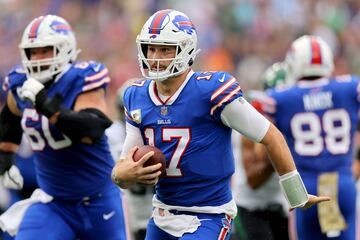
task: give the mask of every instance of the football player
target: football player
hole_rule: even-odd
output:
[[[106,114],[105,91],[110,80],[108,69],[100,63],[91,61],[75,62],[79,51],[76,47],[75,35],[67,21],[60,17],[51,15],[37,17],[26,27],[19,47],[21,52],[22,66],[16,66],[7,76],[4,86],[7,91],[7,101],[0,115],[0,175],[12,166],[15,152],[20,141],[22,132],[26,135],[33,150],[37,178],[40,190],[35,191],[31,197],[31,205],[16,204],[0,217],[2,227],[11,234],[17,234],[15,239],[126,239],[120,190],[111,182],[110,175],[114,162],[111,156],[104,130],[112,124]],[[14,225],[14,217],[11,213],[25,211],[24,206],[28,207],[19,226]]]
[[[194,72],[191,67],[198,53],[196,29],[190,19],[184,14],[175,10],[169,9],[156,12],[146,22],[137,38],[139,64],[145,80],[137,82],[126,90],[124,97],[127,118],[126,129],[127,133],[122,156],[113,169],[113,181],[123,188],[128,188],[136,182],[148,184],[156,184],[156,193],[153,199],[153,213],[147,227],[146,239],[229,239],[233,219],[236,215],[236,205],[233,199],[230,187],[230,179],[234,171],[234,163],[231,146],[231,134],[232,128],[254,140],[265,145],[281,178],[280,182],[283,187],[292,207],[307,207],[329,198],[308,195],[294,164],[284,138],[279,131],[243,98],[241,88],[235,78],[226,72]],[[143,168],[144,163],[154,152],[147,153],[137,162],[133,161],[132,156],[137,147],[144,144],[154,145],[162,150],[167,160],[166,176],[159,179],[161,163]]]
[[[332,51],[324,40],[316,36],[305,35],[295,40],[288,51],[286,57],[286,61],[289,67],[289,74],[297,80],[294,86],[281,89],[275,89],[269,92],[271,100],[265,109],[285,136],[299,171],[303,178],[304,183],[310,194],[328,194],[333,200],[329,202],[323,203],[306,211],[296,210],[296,222],[298,239],[355,239],[355,217],[356,193],[354,177],[352,172],[354,136],[358,123],[358,115],[360,103],[360,96],[359,91],[360,87],[358,78],[352,75],[332,76],[334,65]]]

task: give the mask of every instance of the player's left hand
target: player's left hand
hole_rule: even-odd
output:
[[[40,82],[37,80],[33,78],[28,78],[23,84],[20,95],[21,98],[27,100],[31,102],[33,106],[35,106],[36,100],[36,96],[44,89],[44,85]]]
[[[299,207],[304,210],[311,207],[316,204],[327,201],[330,201],[331,199],[330,197],[326,196],[318,196],[310,194],[308,194],[309,198],[309,199],[303,207]],[[296,208],[290,208],[289,210],[291,211],[295,209]]]

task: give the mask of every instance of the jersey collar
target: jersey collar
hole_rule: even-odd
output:
[[[157,90],[156,87],[155,81],[152,80],[149,85],[148,90],[150,97],[152,101],[156,106],[167,105],[172,105],[176,100],[194,73],[194,71],[192,70],[190,70],[186,77],[185,81],[183,83],[175,93],[164,101],[160,98]]]

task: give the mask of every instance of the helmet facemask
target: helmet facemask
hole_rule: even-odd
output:
[[[170,44],[158,43],[151,43],[151,45],[166,46],[175,46],[175,55],[173,58],[169,58],[163,59],[164,58],[155,59],[151,59],[147,57],[147,50],[149,43],[138,43],[139,48],[139,53],[138,57],[139,59],[139,63],[141,66],[141,70],[144,77],[158,81],[162,81],[168,78],[174,77],[179,75],[185,71],[192,64],[193,60],[188,58],[189,54],[186,54],[186,51],[194,51],[186,48],[186,44],[176,44],[168,43]],[[169,62],[170,61],[165,70],[160,71],[159,69],[161,65],[165,62]],[[151,69],[150,62],[154,62],[157,63],[156,70]],[[182,45],[185,48],[181,48]]]

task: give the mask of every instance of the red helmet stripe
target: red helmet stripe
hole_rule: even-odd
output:
[[[32,25],[30,30],[29,35],[28,37],[31,38],[36,38],[37,36],[37,32],[40,24],[44,17],[42,16],[40,17],[35,19]]]
[[[158,34],[160,33],[160,29],[163,22],[166,16],[172,10],[161,10],[163,11],[159,11],[153,19],[153,20],[150,26],[149,33],[152,34]]]
[[[311,38],[311,55],[312,53],[311,60],[311,64],[320,64],[322,63],[321,48],[319,43],[316,38]]]

